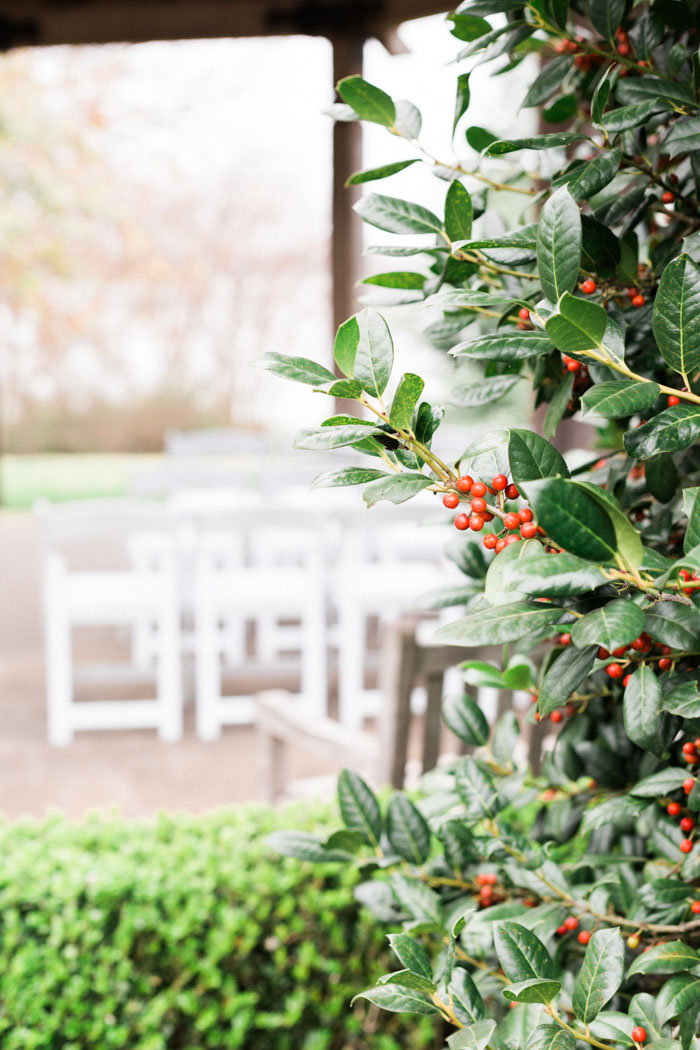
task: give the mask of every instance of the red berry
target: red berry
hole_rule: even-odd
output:
[[[686,795],[690,795],[694,788],[696,783],[695,778],[689,777],[683,781],[683,790]]]
[[[633,650],[643,652],[646,648],[648,643],[646,639],[642,636],[640,636],[631,643],[631,647]]]
[[[584,294],[589,295],[593,294],[596,290],[597,287],[596,282],[589,278],[584,281],[581,286],[581,289]]]
[[[641,294],[637,294],[632,300],[632,306],[636,308],[641,308],[645,303],[645,297]]]
[[[486,885],[488,881],[488,875],[485,873],[479,873],[476,877],[475,882],[480,886]]]
[[[558,928],[557,926],[556,932],[559,936],[563,936],[564,935],[568,932],[565,925],[561,924]]]
[[[506,546],[506,542],[505,538],[499,538],[495,548],[496,554],[500,553]]]
[[[693,914],[700,914],[700,900],[694,900],[691,904],[691,910]]]
[[[638,290],[634,287],[630,287],[632,288],[628,288],[627,293],[628,298],[632,299],[635,298],[638,293]]]
[[[570,916],[565,919],[564,924],[568,931],[572,931],[578,928],[579,923],[577,918],[573,916]]]
[[[481,530],[484,526],[485,522],[483,516],[479,514],[472,513],[469,519],[469,528],[473,531],[477,532]]]
[[[502,491],[506,489],[508,485],[508,480],[506,476],[507,475],[499,474],[494,476],[492,480],[492,486],[494,490],[498,491]]]
[[[623,656],[629,647],[627,646],[622,646],[617,648],[612,651],[612,655],[619,658]]]
[[[525,522],[521,527],[521,534],[524,539],[530,539],[535,537],[537,533],[538,529],[537,525],[533,522]]]
[[[563,713],[561,709],[557,709],[550,713],[550,719],[553,723],[558,724],[562,722],[564,717]]]
[[[560,54],[568,51],[568,41],[561,39],[556,42],[554,46],[554,51]]]
[[[559,637],[558,641],[560,645],[564,646],[568,646],[571,642],[571,637],[570,633],[566,632],[567,633],[562,633]]]
[[[679,847],[682,853],[691,853],[693,846],[692,840],[686,838],[681,841]]]
[[[461,531],[465,530],[469,528],[469,516],[465,513],[461,513],[455,517],[454,522],[456,528]]]
[[[519,492],[515,484],[512,483],[507,486],[505,493],[506,497],[510,500],[514,500],[518,498]]]
[[[496,873],[486,873],[486,882],[488,885],[495,886],[498,880]]]
[[[486,549],[493,550],[497,545],[498,540],[496,535],[493,533],[489,533],[483,537],[483,544]]]
[[[482,899],[490,899],[493,895],[493,887],[489,884],[485,884],[481,886],[480,895]]]
[[[609,658],[610,654],[608,650],[601,646],[598,650],[597,655],[598,660],[604,660]]]
[[[514,512],[507,512],[503,518],[503,522],[506,528],[511,530],[519,528],[521,523],[518,514]]]
[[[459,503],[459,498],[456,493],[452,492],[447,492],[443,497],[443,505],[449,509],[453,509],[457,507]]]
[[[672,665],[672,660],[667,657],[662,657],[658,662],[659,669],[663,671],[669,670]]]
[[[632,676],[632,673],[627,673],[623,678],[622,683],[625,688],[626,688]]]
[[[457,487],[460,492],[466,493],[470,491],[474,483],[473,479],[470,475],[465,475],[460,477],[457,482]]]
[[[521,541],[520,534],[512,533],[505,538],[505,545],[507,546],[517,542]]]
[[[484,483],[479,481],[480,482],[474,482],[471,488],[472,496],[480,497],[484,497],[487,491],[487,487]]]
[[[667,190],[663,192],[661,200],[665,204],[669,204],[673,202],[675,198],[673,192]]]
[[[695,825],[694,820],[690,817],[685,817],[680,820],[679,826],[683,832],[688,833],[694,829]]]
[[[619,663],[611,663],[606,667],[606,671],[609,676],[614,679],[618,679],[624,676],[624,671],[622,667]]]
[[[667,812],[670,816],[674,817],[679,815],[681,811],[681,806],[679,802],[670,802],[667,807]]]
[[[618,44],[618,54],[624,57],[630,54],[631,49],[629,44],[625,40]]]
[[[530,312],[526,307],[521,307],[518,312],[518,315],[521,320],[525,321],[529,320],[530,316]]]
[[[641,1026],[637,1026],[632,1030],[631,1035],[632,1039],[637,1043],[644,1043],[647,1039],[647,1033],[645,1029]]]
[[[664,645],[661,648],[661,650],[662,654],[666,655],[670,655],[672,651],[670,646]],[[681,570],[683,572],[687,570]]]
[[[533,521],[533,511],[528,507],[518,511],[518,516],[519,520],[523,523],[528,523]]]
[[[682,746],[683,753],[694,753],[696,750],[695,743],[688,741],[690,742],[685,742]]]
[[[581,930],[578,935],[578,939],[579,943],[583,945],[587,945],[591,938],[591,933],[586,930]]]
[[[486,511],[487,507],[486,501],[482,498],[478,496],[472,499],[471,506],[472,513],[481,515]]]
[[[670,407],[680,404],[680,398],[675,395],[668,395],[668,406]]]

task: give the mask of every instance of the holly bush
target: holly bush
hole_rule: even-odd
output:
[[[542,433],[515,427],[481,434],[454,463],[438,452],[442,409],[422,400],[424,381],[405,373],[390,388],[395,350],[382,313],[367,307],[339,327],[334,348],[338,376],[313,361],[268,353],[263,366],[356,406],[299,435],[299,449],[350,447],[368,457],[367,464],[323,473],[316,485],[364,484],[364,501],[400,503],[425,490],[438,494],[462,536],[463,585],[440,595],[465,613],[437,631],[443,641],[468,647],[503,644],[503,666],[466,661],[465,682],[529,689],[535,702],[529,718],[550,720],[557,740],[537,776],[516,761],[518,722],[511,712],[491,730],[470,691],[445,702],[444,719],[472,751],[428,777],[418,803],[399,793],[383,808],[366,784],[349,771],[340,776],[339,797],[345,828],[328,839],[278,836],[276,848],[308,858],[358,865],[366,878],[360,894],[380,922],[401,920],[405,931],[389,937],[400,967],[360,995],[387,1010],[433,1015],[454,1027],[450,1050],[572,1050],[583,1045],[609,1050],[632,1045],[663,1050],[700,1049],[700,852],[695,824],[700,805],[700,354],[700,62],[697,0],[576,0],[470,0],[450,16],[454,36],[464,43],[457,61],[477,56],[511,69],[533,53],[542,60],[522,105],[544,108],[542,134],[507,141],[469,122],[470,72],[458,73],[453,131],[455,157],[435,158],[421,146],[419,110],[356,76],[341,81],[334,117],[377,123],[406,144],[407,159],[353,175],[352,184],[384,179],[417,162],[447,184],[443,214],[403,199],[369,192],[356,207],[365,222],[404,239],[369,250],[415,266],[369,277],[366,283],[442,311],[427,333],[456,359],[451,401],[468,409],[493,404],[513,389],[531,383],[535,404],[547,404]],[[560,420],[575,415],[598,427],[598,451],[572,470],[555,444]],[[465,382],[459,366],[466,360],[483,368],[483,377]]]

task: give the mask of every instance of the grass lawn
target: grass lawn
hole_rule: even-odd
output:
[[[134,472],[155,466],[164,458],[157,455],[135,454],[111,454],[93,453],[85,454],[7,455],[0,460],[0,502],[3,507],[11,509],[30,509],[36,500],[43,497],[51,501],[62,501],[94,497],[116,497],[125,495],[130,477]]]

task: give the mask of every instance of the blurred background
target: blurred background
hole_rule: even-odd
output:
[[[40,32],[35,47],[13,46],[0,57],[0,503],[0,808],[10,815],[41,815],[55,805],[72,816],[115,803],[126,815],[149,814],[162,807],[196,810],[287,791],[288,783],[271,784],[282,744],[255,733],[254,697],[274,687],[301,697],[286,746],[289,781],[337,772],[339,742],[299,747],[302,731],[321,718],[336,722],[349,749],[382,725],[383,700],[394,685],[379,681],[388,638],[427,590],[460,580],[454,564],[441,553],[454,531],[428,498],[411,510],[364,511],[360,491],[308,492],[313,475],[348,459],[291,451],[293,433],[327,416],[330,404],[308,387],[291,386],[250,365],[267,350],[307,356],[331,365],[334,324],[354,309],[357,276],[387,268],[376,256],[366,256],[356,273],[352,244],[392,239],[378,231],[343,233],[347,257],[332,252],[334,201],[333,122],[323,111],[335,101],[333,47],[318,34],[45,47]],[[458,46],[439,14],[391,25],[364,44],[364,77],[422,109],[425,145],[440,156],[449,150]],[[433,404],[448,396],[453,364],[421,335],[434,316],[421,305],[382,306],[393,330],[400,371],[420,371]],[[533,111],[518,112],[531,71],[530,60],[488,83],[488,67],[474,69],[469,120],[503,136],[533,128]],[[528,403],[505,400],[467,417],[448,411],[444,455],[456,455],[477,429],[529,419]],[[376,189],[441,209],[446,186],[418,164]],[[363,135],[361,167],[404,157],[405,149],[377,126]],[[359,146],[336,143],[335,194],[346,174],[339,167]],[[430,701],[430,680],[411,695],[418,716]],[[458,135],[457,156],[472,155]],[[410,585],[400,583],[411,561]]]

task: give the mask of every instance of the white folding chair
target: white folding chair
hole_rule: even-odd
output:
[[[255,721],[254,695],[224,695],[222,677],[227,670],[243,675],[299,670],[299,702],[306,712],[325,713],[327,686],[326,657],[326,595],[323,570],[324,537],[317,517],[302,513],[276,511],[280,524],[271,523],[269,511],[242,510],[228,515],[225,528],[201,533],[196,540],[194,602],[196,705],[197,734],[203,739],[215,739],[224,724],[247,724]],[[238,647],[232,653],[229,641],[232,624],[243,622],[254,629],[254,653],[240,662]],[[245,554],[242,562],[230,554],[230,543],[240,544],[242,536]],[[284,658],[290,649],[298,653],[295,663]]]
[[[175,741],[182,735],[182,708],[176,537],[169,517],[160,505],[128,500],[96,500],[54,505],[43,502],[36,507],[44,538],[43,591],[45,629],[48,730],[49,743],[60,747],[70,743],[76,730],[156,728],[162,740]],[[141,665],[75,665],[72,629],[86,626],[125,626],[143,637],[134,646]],[[123,679],[135,681],[147,676],[155,679],[155,697],[147,699],[75,700],[75,684],[80,680],[107,685]],[[119,548],[126,554],[121,567],[85,567],[85,550],[104,547],[110,547],[113,561]],[[128,541],[141,541],[149,556],[137,564],[128,565]]]

